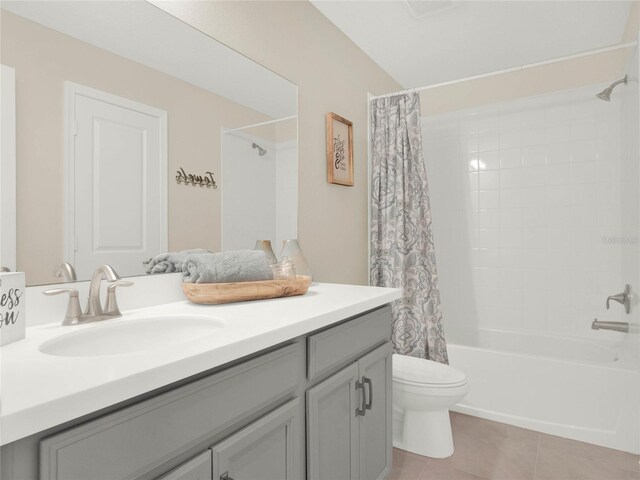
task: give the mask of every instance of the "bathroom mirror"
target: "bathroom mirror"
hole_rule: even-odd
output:
[[[215,251],[253,247],[257,239],[270,239],[274,243],[297,236],[297,86],[151,4],[141,0],[113,2],[37,1],[3,1],[1,15],[1,63],[15,69],[16,101],[16,203],[17,269],[25,272],[29,285],[62,282],[54,273],[58,264],[67,262],[74,266],[78,280],[87,280],[96,267],[107,262],[123,276],[144,274],[143,261],[159,253],[195,248]]]

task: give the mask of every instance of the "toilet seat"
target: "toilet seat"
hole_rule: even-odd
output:
[[[462,372],[448,365],[438,363],[434,361],[416,357],[394,354],[392,363],[393,367],[393,380],[399,384],[410,386],[423,386],[431,388],[454,388],[466,385],[467,381],[466,375]]]

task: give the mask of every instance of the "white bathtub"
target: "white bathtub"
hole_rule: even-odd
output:
[[[469,395],[452,410],[550,434],[587,442],[634,453],[640,453],[640,374],[620,357],[615,344],[605,345],[582,341],[484,330],[479,332],[474,341],[475,346],[448,344],[450,364],[466,373],[470,384]]]

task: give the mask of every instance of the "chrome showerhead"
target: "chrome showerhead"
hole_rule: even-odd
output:
[[[596,97],[603,100],[608,102],[610,101],[610,97],[613,90],[610,86],[604,90],[596,95]]]
[[[252,143],[252,148],[254,149],[258,149],[259,156],[264,156],[267,152],[267,150],[255,143]]]
[[[596,97],[605,101],[609,102],[610,100],[611,94],[614,88],[618,85],[622,83],[627,84],[628,82],[628,78],[626,75],[624,78],[615,82],[601,92],[597,94],[596,93]]]

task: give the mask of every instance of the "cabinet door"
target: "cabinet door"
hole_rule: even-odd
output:
[[[364,388],[365,406],[365,416],[359,417],[360,429],[360,480],[380,480],[386,478],[391,469],[392,463],[392,374],[392,352],[391,343],[387,343],[358,360],[360,378]]]
[[[358,380],[358,364],[354,363],[307,391],[307,480],[355,480],[359,478],[358,447],[359,440],[358,421],[356,411],[360,406],[361,392],[355,387]]]
[[[299,401],[295,399],[249,425],[211,448],[213,455],[213,480],[293,480],[296,458],[296,446],[294,445],[295,423],[298,419],[298,409]]]
[[[207,450],[207,451],[184,463],[168,473],[158,478],[157,480],[211,480],[212,472],[211,450]]]

